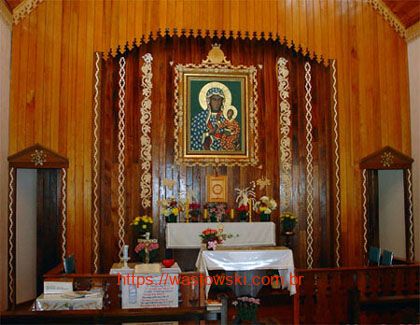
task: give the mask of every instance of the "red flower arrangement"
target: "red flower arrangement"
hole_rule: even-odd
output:
[[[202,243],[206,243],[207,249],[214,249],[216,248],[218,244],[223,244],[224,241],[228,238],[230,238],[234,236],[231,234],[227,234],[223,233],[223,229],[214,229],[208,228],[204,230],[203,230],[200,236],[202,240]]]
[[[241,205],[235,210],[238,212],[240,221],[246,221],[247,219],[249,208],[249,206],[247,205]]]
[[[198,218],[200,214],[200,210],[201,206],[199,203],[198,203],[193,202],[188,205],[189,211],[188,212],[191,217],[191,221],[194,222],[198,222]]]

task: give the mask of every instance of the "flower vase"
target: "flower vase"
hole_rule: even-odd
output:
[[[170,215],[166,217],[166,222],[169,223],[176,223],[177,221],[177,216],[173,214],[170,214]]]
[[[271,218],[271,214],[269,214],[261,213],[260,216],[260,221],[263,222],[269,222]]]
[[[210,217],[210,222],[214,223],[218,222],[217,217],[212,215]]]
[[[242,222],[248,222],[248,213],[240,213],[239,216],[239,221]]]

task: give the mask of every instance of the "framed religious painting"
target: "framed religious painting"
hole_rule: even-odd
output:
[[[258,163],[257,100],[257,84],[256,77],[257,69],[253,66],[233,66],[226,58],[218,45],[213,45],[206,60],[199,64],[175,65],[175,162],[179,164],[208,166],[223,165],[253,166]]]

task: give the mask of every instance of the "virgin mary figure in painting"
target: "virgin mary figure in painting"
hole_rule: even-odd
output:
[[[239,124],[235,120],[237,113],[236,108],[230,105],[231,101],[231,95],[229,89],[221,83],[217,82],[210,82],[201,89],[199,97],[200,104],[203,109],[200,113],[193,117],[192,121],[191,136],[191,150],[219,151],[237,150],[235,143],[238,143],[240,132]]]

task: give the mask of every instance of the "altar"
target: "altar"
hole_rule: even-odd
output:
[[[291,281],[294,276],[294,269],[293,254],[291,250],[283,247],[273,247],[267,248],[247,250],[243,249],[225,249],[212,251],[210,250],[201,250],[197,259],[196,264],[197,269],[208,277],[209,275],[209,270],[240,271],[275,270],[279,271],[279,277],[283,288],[287,288],[292,296],[296,293],[296,281]],[[261,286],[263,281],[261,275],[251,273],[252,278],[244,279],[238,284],[244,286]],[[209,281],[206,280],[206,297],[210,289]]]
[[[276,246],[276,225],[272,222],[230,222],[228,223],[222,223],[224,232],[234,235],[232,237],[227,239],[223,244],[224,247],[235,246]],[[168,223],[166,227],[166,247],[172,249],[199,249],[201,246],[201,239],[199,236],[204,229],[211,228],[217,229],[221,224],[216,223]]]

